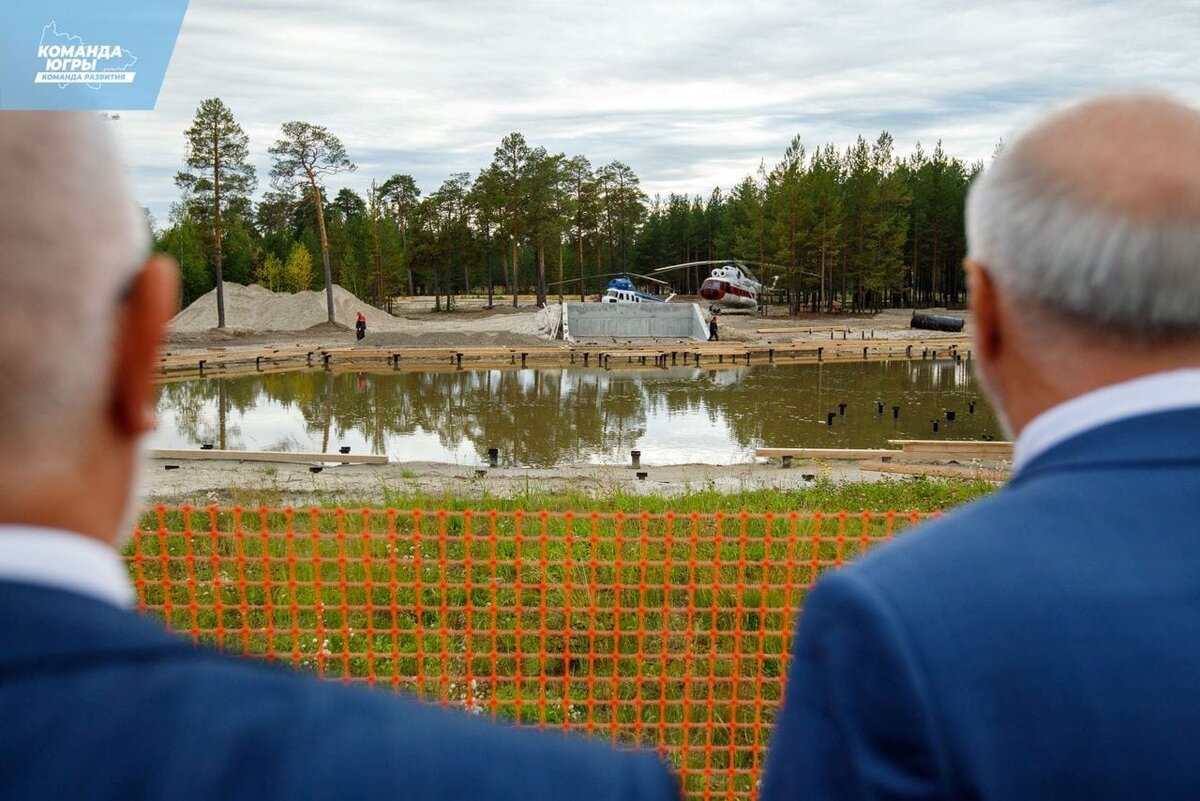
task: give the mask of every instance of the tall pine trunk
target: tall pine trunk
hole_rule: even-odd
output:
[[[585,284],[584,280],[585,276],[584,267],[584,248],[582,228],[578,231],[577,245],[578,243],[579,273],[580,282],[579,286],[580,302],[585,301]]]
[[[546,306],[545,256],[545,250],[544,243],[539,236],[536,248],[536,284],[537,304],[539,308]]]
[[[515,309],[518,305],[518,244],[515,236],[512,240],[511,250],[512,258],[512,280],[511,284],[512,298],[512,304]]]
[[[216,131],[214,129],[214,155],[213,170],[214,200],[213,209],[214,219],[215,271],[217,294],[218,328],[223,330],[226,325],[223,282],[222,222],[220,200],[220,169],[221,165]]]
[[[560,306],[564,303],[564,294],[563,271],[564,273],[563,243],[560,236],[560,244],[558,258],[558,275],[557,277],[559,290],[558,291],[558,299]]]
[[[309,177],[316,209],[322,256],[327,305],[328,322],[335,323],[335,316],[329,248],[321,194],[314,177],[310,172]]]

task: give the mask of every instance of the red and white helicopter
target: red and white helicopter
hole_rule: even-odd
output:
[[[747,269],[749,264],[773,268],[777,266],[733,259],[688,262],[655,269],[650,272],[656,274],[694,267],[714,265],[709,277],[704,280],[699,290],[699,296],[710,303],[710,312],[717,313],[722,310],[748,312],[757,311],[762,303],[763,294],[773,288],[778,279],[778,274],[770,286],[764,285]]]

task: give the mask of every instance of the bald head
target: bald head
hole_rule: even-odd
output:
[[[90,437],[102,409],[112,361],[111,345],[123,288],[138,274],[147,256],[147,232],[143,216],[132,200],[125,175],[103,123],[97,114],[1,112],[0,117],[0,379],[0,459],[16,459],[29,470],[56,460],[73,459]]]
[[[1154,224],[1169,221],[1200,223],[1200,113],[1172,101],[1152,96],[1124,96],[1083,104],[1058,115],[1037,128],[1018,142],[1011,153],[1048,188],[1082,206],[1123,218]]]
[[[1002,291],[1072,321],[1117,331],[1132,340],[1200,335],[1200,112],[1158,96],[1129,95],[1105,98],[1078,105],[1047,119],[1008,148],[974,185],[968,202],[967,221],[970,258],[985,267]]]

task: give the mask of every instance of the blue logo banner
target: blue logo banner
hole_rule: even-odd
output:
[[[75,110],[120,110],[153,109],[178,36],[188,0],[45,0],[41,2],[10,1],[0,5],[0,109]]]

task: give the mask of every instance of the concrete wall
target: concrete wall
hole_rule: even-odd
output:
[[[707,322],[696,303],[653,303],[634,304],[569,302],[564,305],[563,318],[563,334],[565,339],[572,341],[591,338],[616,337],[621,338],[650,337],[654,338],[708,340]]]

